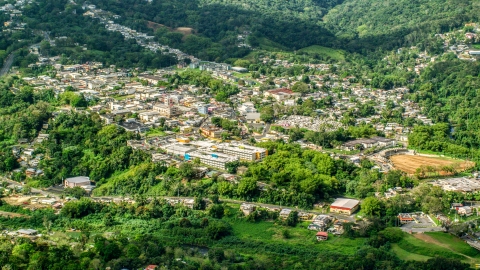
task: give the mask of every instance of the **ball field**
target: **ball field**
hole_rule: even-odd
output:
[[[474,166],[475,164],[474,162],[444,157],[435,157],[415,155],[396,155],[389,158],[392,163],[396,169],[403,171],[409,174],[415,174],[419,168],[423,171],[431,173],[438,173],[441,175],[448,175],[463,171]]]

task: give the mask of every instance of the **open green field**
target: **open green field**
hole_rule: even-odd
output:
[[[296,227],[288,227],[273,223],[275,222],[262,221],[254,223],[241,219],[231,219],[229,223],[231,224],[235,236],[244,241],[261,241],[262,243],[273,244],[280,244],[284,246],[298,247],[302,246],[302,247],[315,250],[319,252],[336,252],[348,255],[352,255],[363,245],[366,240],[358,238],[356,239],[350,239],[346,237],[330,235],[328,241],[318,242],[315,237],[316,232],[311,230],[307,230],[308,222],[299,223]],[[286,239],[281,232],[288,230],[290,236]]]
[[[408,261],[410,260],[417,261],[425,261],[431,258],[433,257],[431,257],[413,253],[411,253],[401,248],[396,244],[392,244],[392,249],[393,251],[400,259]]]
[[[336,60],[340,61],[345,59],[345,52],[341,50],[334,49],[321,46],[317,45],[314,45],[298,50],[298,53],[302,53],[302,52],[314,54],[316,53],[325,57],[329,57],[335,60]]]
[[[416,235],[405,234],[404,238],[399,242],[392,245],[392,249],[400,259],[407,260],[414,260],[423,261],[433,257],[438,256],[449,258],[455,258],[471,264],[480,263],[480,252],[466,244],[462,239],[447,233],[439,232],[428,232],[423,234],[414,234]]]
[[[472,47],[476,49],[480,49],[480,44],[473,44]]]

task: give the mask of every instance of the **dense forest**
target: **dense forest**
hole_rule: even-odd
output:
[[[462,0],[453,0],[445,1],[441,0],[399,1],[387,1],[352,0],[346,1],[330,10],[324,18],[325,22],[337,37],[343,37],[350,41],[347,46],[351,50],[374,50],[378,48],[389,49],[396,47],[416,45],[423,42],[434,34],[450,31],[478,18],[478,6],[474,1]]]
[[[62,0],[57,0],[53,1],[37,1],[25,6],[24,11],[24,19],[29,29],[36,32],[42,37],[47,36],[52,39],[56,37],[66,37],[56,41],[56,47],[51,47],[48,41],[41,44],[41,53],[46,56],[62,56],[62,63],[66,64],[83,63],[89,61],[96,61],[104,63],[106,65],[116,65],[119,67],[130,67],[134,65],[144,68],[159,68],[173,65],[177,63],[177,59],[170,55],[159,53],[154,53],[143,48],[137,44],[135,40],[125,40],[121,34],[116,32],[107,31],[104,26],[97,21],[82,15],[85,11],[81,9],[81,6],[75,5],[68,1]],[[84,50],[77,45],[84,46],[88,50]]]
[[[417,127],[410,140],[412,146],[432,151],[448,153],[454,155],[471,158],[478,160],[479,155],[478,150],[480,146],[480,138],[478,133],[480,110],[477,105],[480,100],[478,92],[480,68],[480,64],[476,62],[462,61],[455,58],[450,55],[446,55],[443,60],[436,63],[425,70],[420,79],[416,81],[411,98],[421,104],[426,114],[439,124],[431,127]]]

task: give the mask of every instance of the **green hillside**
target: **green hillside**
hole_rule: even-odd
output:
[[[321,56],[330,58],[336,60],[340,61],[345,59],[345,52],[342,50],[334,49],[321,46],[317,45],[314,45],[298,50],[298,53],[305,53],[313,55],[317,54]]]
[[[389,1],[365,0],[348,0],[330,10],[328,14],[323,18],[326,25],[336,36],[356,40],[349,45],[358,46],[359,40],[362,46],[372,48],[376,46],[394,45],[401,46],[405,43],[410,43],[414,45],[433,33],[444,32],[460,26],[478,16],[479,6],[477,1],[459,0],[420,0],[416,1],[402,0]]]

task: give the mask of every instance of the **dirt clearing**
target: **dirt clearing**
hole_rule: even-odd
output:
[[[429,174],[452,175],[459,172],[463,171],[474,166],[475,164],[474,162],[441,157],[431,157],[415,155],[396,155],[390,157],[390,160],[393,164],[396,169],[403,171],[409,174],[413,174],[417,173],[424,174],[428,175]]]

